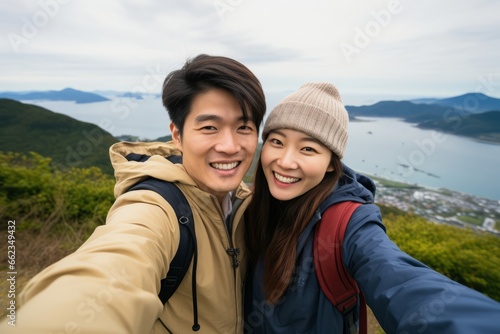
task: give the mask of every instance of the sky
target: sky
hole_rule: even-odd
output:
[[[125,0],[38,0],[5,0],[0,3],[0,67],[0,91],[58,90],[69,87],[86,91],[107,90],[160,93],[163,80],[168,72],[181,67],[185,60],[201,53],[231,57],[243,63],[257,75],[267,93],[292,91],[309,81],[329,81],[337,86],[346,104],[362,104],[384,98],[403,99],[409,97],[449,97],[471,92],[481,92],[500,99],[500,0],[466,0],[354,0],[342,1],[320,0],[305,1],[283,0],[185,0],[181,1]]]

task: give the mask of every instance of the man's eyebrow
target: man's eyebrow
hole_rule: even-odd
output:
[[[204,122],[207,121],[214,121],[218,122],[222,121],[222,117],[212,114],[201,114],[203,115],[199,115],[195,118],[195,122],[198,123]],[[247,123],[249,121],[254,122],[254,120],[252,117],[248,117],[247,119]],[[244,121],[244,117],[242,116],[238,118],[237,121]]]
[[[207,121],[221,121],[222,119],[220,116],[212,114],[201,114],[203,115],[199,115],[195,118],[195,122],[198,123],[204,122]]]

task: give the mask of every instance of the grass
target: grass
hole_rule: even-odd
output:
[[[9,298],[8,293],[10,289],[9,282],[6,278],[11,277],[6,273],[11,272],[16,272],[15,279],[15,297],[16,305],[19,306],[19,294],[29,280],[43,269],[77,249],[83,241],[81,237],[73,233],[65,235],[55,236],[50,236],[46,233],[32,233],[24,231],[15,234],[15,270],[10,270],[7,266],[7,245],[5,243],[0,256],[0,271],[2,279],[0,279],[0,289],[2,292],[0,296],[0,318],[4,319],[7,314],[6,305],[9,305],[11,299]],[[0,240],[7,240],[7,231],[0,231]]]

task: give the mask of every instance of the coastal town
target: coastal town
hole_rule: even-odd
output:
[[[464,228],[467,227],[486,232],[496,235],[500,237],[500,201],[475,196],[445,189],[435,189],[397,183],[381,179],[374,178],[377,187],[376,198],[376,203],[416,214],[436,223],[442,223]]]

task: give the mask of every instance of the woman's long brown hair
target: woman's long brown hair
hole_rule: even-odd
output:
[[[255,265],[259,258],[263,256],[264,266],[264,276],[263,287],[267,302],[274,303],[279,301],[289,286],[296,263],[296,249],[299,237],[319,206],[333,190],[342,172],[342,165],[340,159],[332,153],[332,163],[334,171],[326,173],[323,179],[317,186],[300,196],[288,201],[280,201],[274,198],[271,194],[259,159],[254,180],[254,195],[247,211],[245,222],[247,248],[251,262]]]

